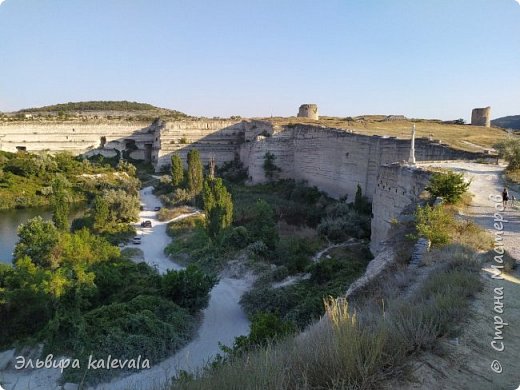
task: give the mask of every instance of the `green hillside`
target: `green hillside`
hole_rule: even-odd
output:
[[[520,130],[520,115],[515,115],[511,116],[508,116],[495,119],[490,122],[494,126],[509,129],[513,129]]]
[[[92,111],[96,112],[103,111],[117,111],[132,112],[136,111],[157,112],[162,112],[170,114],[174,114],[180,116],[186,116],[186,114],[175,110],[171,110],[157,107],[149,104],[143,103],[124,101],[89,101],[85,102],[72,102],[41,107],[24,109],[19,111],[21,113],[48,112],[61,112],[65,113],[80,112],[87,112]]]

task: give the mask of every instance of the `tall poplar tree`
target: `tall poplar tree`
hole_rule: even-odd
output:
[[[184,177],[184,173],[182,161],[178,154],[174,153],[171,158],[171,167],[172,183],[174,187],[178,187],[183,181]]]
[[[203,198],[204,204],[204,209],[206,217],[206,227],[208,234],[211,238],[216,238],[222,230],[231,225],[233,216],[233,204],[231,195],[227,190],[220,178],[207,178],[204,182]]]
[[[69,220],[68,222],[69,209],[68,188],[69,184],[65,177],[58,175],[53,181],[51,185],[52,191],[52,198],[51,202],[53,213],[52,219],[57,229],[61,231],[65,231],[69,229]]]
[[[188,164],[188,172],[187,176],[188,180],[188,188],[192,195],[196,196],[202,191],[203,187],[203,166],[200,158],[200,154],[197,149],[193,149],[188,152],[187,158]]]

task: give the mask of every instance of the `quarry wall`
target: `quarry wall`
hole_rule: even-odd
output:
[[[170,165],[172,153],[178,153],[185,164],[188,151],[195,148],[200,152],[203,163],[207,164],[212,157],[218,165],[238,157],[249,171],[250,183],[260,183],[266,181],[263,165],[266,151],[275,155],[275,164],[280,168],[279,177],[303,180],[337,198],[347,195],[349,201],[353,200],[358,185],[373,204],[372,235],[372,250],[376,253],[384,240],[393,220],[398,217],[404,208],[415,201],[427,182],[427,175],[418,170],[396,163],[408,160],[411,141],[389,137],[360,135],[348,130],[328,128],[317,125],[298,125],[275,126],[269,121],[251,120],[195,119],[164,122],[158,120],[152,123],[115,122],[99,123],[66,122],[58,123],[23,122],[19,123],[0,123],[0,149],[13,152],[18,150],[39,151],[69,151],[73,153],[90,155],[98,153],[110,157],[126,151],[125,156],[151,162],[157,171]],[[451,149],[444,145],[420,138],[415,141],[416,161],[431,161],[461,159],[474,159],[483,155]]]
[[[373,253],[378,253],[382,246],[392,225],[400,220],[402,214],[405,209],[414,210],[414,205],[418,204],[419,196],[429,183],[430,173],[424,170],[414,167],[404,165],[397,163],[380,166],[378,173],[375,188],[373,195],[371,230],[371,239],[370,248]]]
[[[88,152],[91,154],[95,153],[112,154],[102,149],[111,150],[124,150],[132,143],[132,150],[141,149],[144,153],[145,145],[151,145],[157,125],[148,123],[118,122],[100,122],[96,123],[70,122],[51,122],[41,123],[34,121],[7,123],[0,123],[0,150],[15,152],[19,150],[25,150],[33,152],[44,151],[68,151],[75,154],[79,154]]]
[[[158,132],[159,136],[154,148],[157,152],[156,171],[170,164],[172,154],[177,153],[186,164],[187,154],[191,149],[196,148],[200,153],[203,164],[207,164],[212,157],[218,166],[239,156],[240,148],[243,143],[254,140],[259,134],[272,135],[273,127],[269,122],[257,120],[187,120],[164,123]]]
[[[381,165],[408,160],[410,149],[410,141],[392,137],[370,136],[361,135],[342,130],[309,125],[294,125],[275,133],[270,137],[257,137],[256,141],[244,143],[241,147],[240,158],[248,169],[251,183],[259,183],[266,180],[263,167],[264,156],[267,151],[275,155],[275,164],[281,168],[280,177],[306,181],[337,198],[347,195],[349,200],[353,200],[358,184],[369,199],[373,199]],[[416,142],[416,161],[431,161],[461,159],[473,159],[480,155],[473,153],[455,150],[444,145],[420,138]]]

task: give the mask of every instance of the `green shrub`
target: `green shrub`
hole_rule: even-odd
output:
[[[264,346],[271,342],[281,339],[295,332],[296,328],[292,322],[283,320],[273,313],[264,313],[260,312],[252,316],[251,320],[250,333],[248,336],[240,336],[235,339],[234,347],[232,353],[235,354],[242,353],[246,350],[250,349],[254,347]]]
[[[273,256],[273,262],[278,265],[283,265],[287,267],[290,275],[298,272],[303,272],[310,263],[313,255],[319,249],[320,243],[315,240],[311,240],[302,238],[291,238],[280,241]]]
[[[163,296],[171,300],[180,306],[190,311],[190,313],[194,313],[206,307],[209,300],[209,293],[217,281],[215,277],[207,275],[195,265],[191,264],[185,270],[175,271],[168,271],[163,277],[161,281],[161,292]]]
[[[427,206],[417,208],[415,216],[416,216],[416,227],[419,234],[431,241],[432,245],[446,245],[451,241],[453,232],[456,226],[456,222],[453,216],[445,207],[439,206],[433,206],[425,205]]]
[[[463,174],[459,174],[451,171],[446,172],[436,172],[432,174],[429,185],[425,188],[430,194],[432,198],[442,197],[446,203],[451,204],[458,202],[470,186],[470,182],[465,182]]]
[[[325,236],[330,240],[334,242],[342,242],[352,237],[359,238],[368,238],[370,235],[370,216],[356,211],[352,206],[342,203],[338,203],[329,207],[326,217],[322,218],[321,222],[317,228],[319,234]]]
[[[249,232],[250,241],[261,241],[270,249],[274,249],[279,239],[274,213],[272,208],[265,200],[259,200],[254,204],[251,220],[246,226]]]
[[[517,138],[511,138],[494,145],[494,147],[498,152],[500,157],[504,158],[508,163],[508,171],[514,171],[520,169],[520,138],[516,137]]]

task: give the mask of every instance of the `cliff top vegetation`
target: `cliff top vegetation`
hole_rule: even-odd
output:
[[[34,108],[23,109],[17,112],[23,113],[42,112],[68,112],[68,113],[84,111],[163,111],[185,115],[179,111],[156,107],[150,104],[144,103],[125,101],[86,101],[84,102],[71,102]]]

